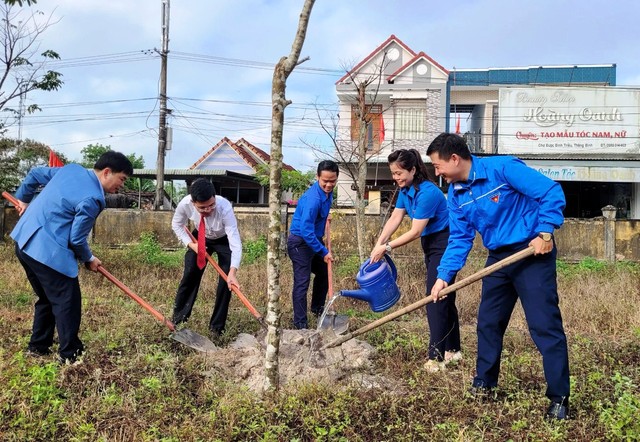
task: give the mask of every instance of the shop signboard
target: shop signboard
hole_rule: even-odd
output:
[[[546,87],[500,88],[499,94],[498,154],[595,154],[599,155],[616,154],[640,154],[640,89],[611,87]]]

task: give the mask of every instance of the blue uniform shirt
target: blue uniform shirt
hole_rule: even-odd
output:
[[[395,208],[400,209],[404,209],[410,218],[422,220],[430,219],[420,236],[423,236],[441,231],[448,227],[448,214],[446,198],[442,192],[431,181],[423,181],[420,185],[417,191],[413,185],[407,187],[401,188],[398,197]]]
[[[328,249],[322,244],[321,239],[324,235],[326,221],[332,204],[333,197],[333,193],[327,194],[322,190],[316,181],[300,198],[293,216],[290,228],[290,233],[302,237],[310,248],[316,253],[320,253],[324,258],[328,253]]]
[[[565,198],[560,184],[546,177],[528,166],[517,158],[506,156],[483,158],[472,156],[472,164],[467,182],[452,183],[449,188],[448,200],[450,231],[449,243],[438,268],[438,278],[448,282],[465,264],[468,254],[472,247],[476,230],[480,233],[485,247],[491,250],[532,240],[540,232],[552,232],[563,224],[564,218]]]

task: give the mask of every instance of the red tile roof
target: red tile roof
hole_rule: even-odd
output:
[[[415,56],[417,54],[403,42],[394,35],[392,34],[388,39],[379,46],[366,57],[352,69],[337,81],[335,84],[338,84],[345,80],[351,74],[356,71],[371,59],[392,42],[396,42],[397,44],[401,46],[405,49],[411,54]]]
[[[449,71],[438,63],[433,59],[429,56],[423,52],[420,52],[413,58],[408,62],[387,78],[387,81],[392,81],[401,73],[411,66],[415,64],[418,60],[425,59],[435,66],[448,76],[449,75]]]
[[[229,145],[250,167],[256,171],[259,165],[270,162],[270,155],[254,145],[242,138],[235,143],[226,137],[224,137],[214,146],[210,149],[189,168],[194,169],[203,162],[214,152],[221,146],[225,144]],[[288,170],[296,170],[293,167],[283,162],[283,169]]]

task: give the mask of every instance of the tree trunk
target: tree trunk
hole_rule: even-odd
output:
[[[299,56],[306,36],[306,32],[312,8],[316,0],[305,0],[301,14],[296,35],[289,56],[281,58],[275,67],[272,84],[272,117],[269,206],[270,212],[267,262],[268,286],[268,306],[266,320],[268,326],[267,337],[267,346],[265,358],[265,377],[263,387],[264,392],[276,391],[279,387],[279,366],[280,322],[281,318],[280,299],[281,290],[280,283],[280,267],[282,230],[281,211],[281,193],[282,147],[284,116],[284,110],[291,102],[286,99],[286,80],[296,66],[307,59],[299,60]]]
[[[360,120],[357,159],[356,194],[356,230],[359,260],[363,262],[367,253],[365,246],[365,198],[367,170],[367,125],[370,119],[369,112],[367,111],[365,95],[367,84],[363,83],[358,86],[358,104],[360,112]]]

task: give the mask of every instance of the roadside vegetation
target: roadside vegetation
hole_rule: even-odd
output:
[[[285,385],[277,395],[260,397],[222,373],[214,373],[206,357],[168,338],[168,330],[100,275],[82,271],[80,278],[84,297],[81,336],[88,350],[80,365],[58,366],[54,357],[34,358],[24,354],[29,337],[35,297],[14,254],[11,240],[0,246],[0,394],[0,440],[139,441],[465,441],[640,440],[640,264],[623,262],[612,265],[589,259],[576,263],[558,262],[562,314],[569,341],[572,390],[572,421],[557,423],[542,420],[547,405],[541,359],[529,336],[521,309],[517,307],[506,335],[498,400],[479,404],[467,393],[475,368],[475,322],[480,286],[479,282],[458,293],[464,360],[441,374],[424,371],[428,341],[426,319],[422,309],[360,336],[378,350],[372,364],[376,373],[389,380],[389,385]],[[99,249],[95,251],[109,271],[168,317],[182,271],[183,251],[164,252],[150,235],[144,235],[139,243],[126,249]],[[266,247],[263,239],[245,244],[245,261],[239,273],[242,290],[260,311],[266,312]],[[406,256],[394,256],[403,297],[394,309],[418,300],[424,293],[422,260]],[[217,280],[211,268],[206,273],[189,328],[205,336]],[[256,334],[260,326],[238,300],[232,300],[227,332],[217,343],[225,347],[241,332]],[[341,298],[335,304],[339,313],[350,314],[352,331],[383,315],[372,313],[364,302]],[[354,288],[358,258],[338,256],[335,272],[335,290]],[[291,273],[288,260],[283,259],[283,327],[291,326]],[[482,268],[482,256],[473,256],[460,278]]]

